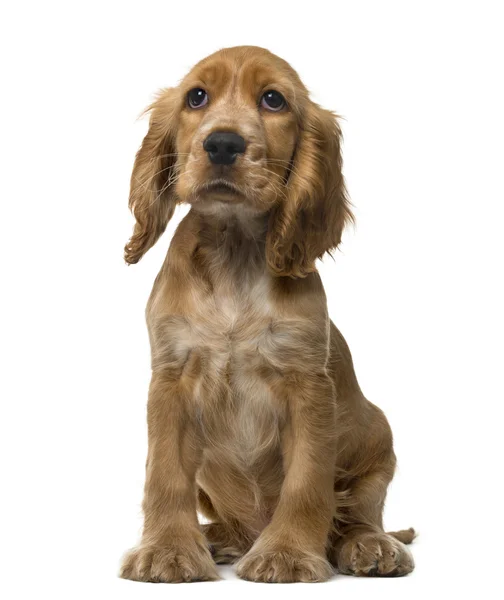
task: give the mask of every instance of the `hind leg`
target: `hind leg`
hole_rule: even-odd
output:
[[[375,576],[390,577],[406,575],[414,569],[413,558],[404,543],[411,543],[415,535],[413,529],[391,533],[384,533],[382,523],[382,513],[387,487],[391,479],[391,469],[387,468],[360,478],[350,489],[350,504],[344,517],[335,523],[335,529],[330,540],[329,559],[338,569],[340,573],[358,576]]]
[[[231,527],[220,522],[214,522],[201,525],[202,531],[208,542],[211,553],[214,560],[217,564],[227,564],[234,563],[248,551],[252,545],[252,541],[248,540],[247,537],[240,532],[238,527]]]
[[[200,488],[198,490],[198,511],[212,522],[201,525],[201,529],[209,545],[210,551],[214,560],[218,564],[227,564],[234,563],[248,551],[253,544],[253,540],[247,533],[239,523],[224,523],[217,513],[213,505],[209,496]]]

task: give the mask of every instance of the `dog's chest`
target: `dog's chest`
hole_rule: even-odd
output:
[[[188,391],[204,437],[209,448],[243,467],[257,463],[278,444],[279,413],[277,404],[261,368],[268,363],[267,347],[271,342],[271,326],[273,314],[270,298],[269,280],[265,277],[259,277],[249,285],[233,291],[229,286],[222,289],[216,288],[211,296],[204,299],[193,312],[175,326],[171,333],[177,356],[185,362],[182,371],[182,377],[188,383],[183,386]]]
[[[227,280],[213,286],[212,292],[198,295],[186,317],[193,333],[192,344],[199,346],[211,346],[219,342],[226,343],[228,351],[239,342],[245,343],[251,335],[260,333],[261,328],[267,320],[271,320],[273,313],[270,298],[271,279],[266,275],[258,275],[250,280],[239,285]],[[216,345],[214,350],[218,350],[221,346]]]

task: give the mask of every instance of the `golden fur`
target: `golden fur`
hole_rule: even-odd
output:
[[[382,412],[364,398],[356,379],[348,346],[328,316],[325,294],[314,261],[338,246],[345,224],[352,218],[341,173],[340,130],[335,116],[312,102],[297,74],[285,61],[258,47],[239,47],[219,51],[198,64],[176,88],[164,90],[150,108],[150,127],[136,158],[131,181],[130,206],[136,218],[135,230],[125,250],[126,262],[135,264],[163,233],[177,203],[190,203],[191,210],[178,227],[153,289],[146,311],[152,351],[152,375],[148,404],[148,450],[144,503],[145,522],[141,544],[124,558],[121,575],[134,580],[170,582],[217,579],[216,562],[236,562],[239,577],[257,582],[320,581],[330,577],[335,566],[342,573],[361,575],[403,575],[414,569],[410,552],[403,546],[414,538],[413,530],[385,534],[382,525],[383,502],[396,465],[390,428]],[[246,141],[246,151],[231,165],[214,165],[203,148],[203,141],[213,131],[237,131]],[[269,112],[260,105],[261,94],[273,88],[283,95],[288,105],[278,112]],[[209,101],[203,108],[190,108],[185,97],[194,87],[207,90]],[[197,510],[211,522],[202,526],[198,523]]]

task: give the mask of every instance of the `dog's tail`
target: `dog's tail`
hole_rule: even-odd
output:
[[[413,528],[410,528],[406,530],[402,530],[394,532],[388,532],[389,536],[390,535],[399,541],[405,544],[411,544],[415,538],[417,534]]]

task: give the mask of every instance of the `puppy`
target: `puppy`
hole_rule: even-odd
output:
[[[329,319],[324,290],[314,262],[339,245],[345,224],[352,219],[341,170],[340,129],[335,115],[313,103],[297,74],[286,62],[260,47],[237,47],[219,51],[199,63],[176,88],[163,90],[150,108],[150,127],[136,158],[131,181],[130,206],[137,221],[124,253],[127,263],[136,263],[162,234],[178,203],[190,203],[191,209],[178,227],[150,297],[146,311],[152,354],[152,376],[148,400],[148,452],[143,506],[145,518],[141,544],[125,556],[120,576],[138,581],[175,582],[218,579],[215,563],[236,562],[238,576],[256,582],[314,582],[329,579],[335,566],[341,573],[366,576],[399,576],[413,571],[413,557],[404,545],[413,541],[413,529],[385,534],[382,523],[383,503],[396,463],[390,429],[383,412],[364,398],[354,373],[350,352],[340,332]],[[197,511],[210,522],[200,526]]]

